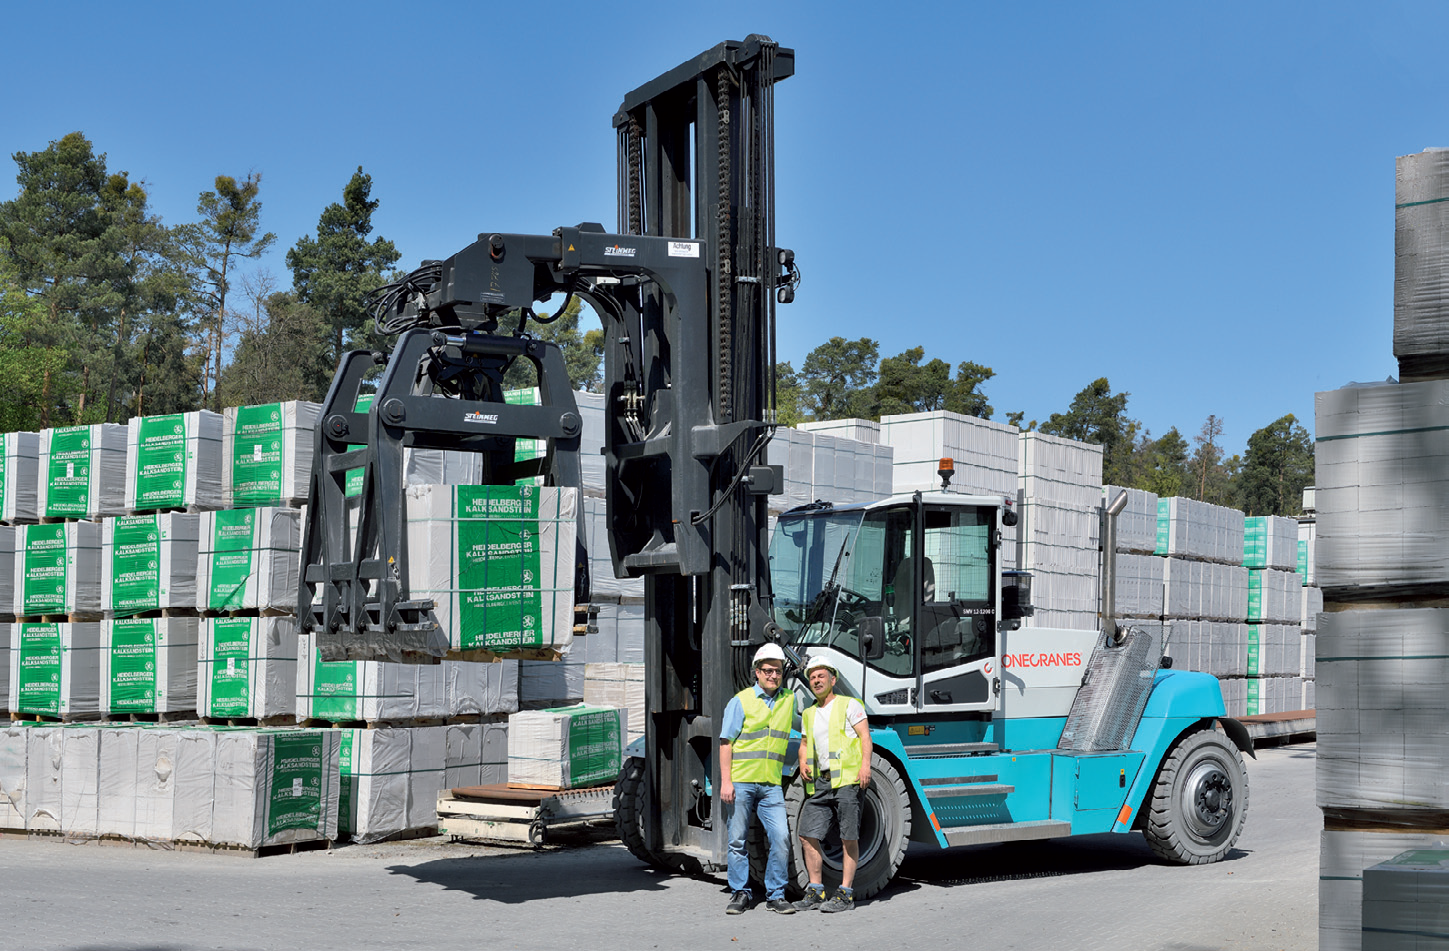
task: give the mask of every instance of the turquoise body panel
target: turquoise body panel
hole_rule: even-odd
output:
[[[1184,731],[1207,719],[1226,715],[1218,683],[1211,675],[1166,669],[1157,673],[1145,710],[1127,750],[1087,753],[1055,750],[1065,725],[1065,718],[912,723],[905,719],[870,730],[877,754],[889,756],[901,769],[918,812],[912,838],[948,847],[943,828],[1052,819],[1071,823],[1071,835],[1129,831],[1168,750]],[[991,796],[930,798],[923,780],[951,779],[961,783],[989,783],[1012,787],[1010,792]],[[960,757],[910,759],[910,747],[969,742],[996,742],[1001,752]]]

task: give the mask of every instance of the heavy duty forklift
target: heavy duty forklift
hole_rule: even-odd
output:
[[[475,452],[485,485],[538,477],[548,485],[579,486],[581,421],[559,349],[527,332],[542,302],[578,295],[600,316],[605,336],[605,485],[609,548],[617,575],[644,579],[647,723],[616,785],[615,815],[622,839],[637,857],[660,867],[694,873],[723,865],[727,835],[714,780],[718,720],[730,696],[749,681],[749,657],[767,639],[798,661],[803,650],[825,652],[870,713],[877,763],[865,808],[856,895],[868,897],[890,882],[911,839],[947,846],[1142,828],[1158,854],[1180,863],[1214,861],[1232,848],[1247,808],[1246,730],[1227,717],[1213,677],[1161,668],[1162,645],[1152,632],[1117,631],[1105,606],[1103,632],[1020,628],[1029,607],[1029,576],[1002,572],[1000,528],[1015,517],[1008,500],[943,492],[902,496],[858,506],[813,505],[784,514],[768,541],[768,498],[782,489],[783,472],[763,463],[775,419],[776,304],[792,302],[800,276],[792,252],[777,246],[774,229],[774,85],[794,73],[794,52],[757,35],[718,45],[628,94],[613,121],[618,138],[619,217],[615,233],[589,222],[541,236],[490,231],[448,259],[428,262],[375,297],[378,332],[399,337],[390,354],[358,350],[343,357],[319,418],[298,605],[298,630],[314,635],[321,658],[432,662],[448,649],[429,602],[409,592],[403,458],[410,449]],[[520,360],[536,374],[541,406],[506,404],[503,377]],[[542,458],[517,461],[518,439],[541,440]],[[839,873],[839,843],[826,843],[827,876]],[[576,598],[588,601],[581,557]],[[348,492],[349,474],[361,471],[361,492]],[[802,784],[789,783],[790,802],[798,809]],[[375,378],[375,399],[358,401]]]

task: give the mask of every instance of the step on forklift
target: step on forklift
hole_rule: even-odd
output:
[[[1227,717],[1215,678],[1169,668],[1154,632],[1116,629],[1108,603],[1101,632],[1021,627],[1030,610],[1030,576],[1002,571],[1000,530],[1016,517],[1008,499],[924,492],[851,507],[819,503],[784,514],[770,540],[767,499],[782,492],[783,472],[766,464],[765,449],[775,429],[776,308],[793,301],[801,276],[792,251],[777,246],[774,225],[774,86],[795,73],[795,51],[754,35],[715,46],[628,94],[617,113],[619,213],[615,232],[588,222],[542,235],[490,232],[447,259],[428,262],[375,296],[376,330],[399,339],[390,353],[358,351],[343,357],[318,421],[297,616],[299,632],[313,635],[321,658],[433,663],[449,649],[430,601],[410,593],[403,472],[408,450],[474,452],[482,483],[581,486],[581,421],[559,349],[528,332],[543,302],[580,296],[601,318],[605,340],[604,486],[608,544],[617,576],[644,579],[647,735],[631,746],[615,790],[614,813],[622,839],[635,856],[660,868],[693,873],[723,868],[728,836],[716,790],[718,721],[730,696],[750,682],[749,658],[766,641],[779,643],[798,666],[804,649],[830,656],[845,690],[865,703],[876,747],[875,777],[865,798],[856,895],[867,898],[891,881],[911,840],[957,845],[1141,829],[1158,854],[1175,862],[1204,863],[1227,855],[1240,831],[1247,806],[1246,729]],[[502,380],[520,360],[538,379],[540,406],[506,404]],[[826,875],[839,877],[839,843],[825,841]],[[518,439],[540,440],[542,457],[518,461]],[[589,600],[582,555],[575,598]],[[788,782],[787,799],[798,811],[803,784]],[[361,471],[361,490],[348,494],[349,473]],[[804,861],[794,856],[795,881],[803,886]],[[375,378],[375,399],[358,401]]]

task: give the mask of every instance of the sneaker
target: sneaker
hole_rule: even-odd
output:
[[[797,910],[804,911],[815,910],[821,907],[826,901],[826,896],[823,888],[808,888],[802,900],[796,902],[794,906]]]
[[[782,897],[781,898],[770,900],[766,903],[766,907],[770,910],[780,914],[794,914],[796,910],[795,905],[791,902]]]
[[[753,895],[747,891],[742,890],[734,893],[726,909],[726,914],[731,915],[736,915],[741,914],[750,909],[754,903]]]
[[[827,913],[841,912],[853,910],[855,906],[853,892],[847,893],[838,889],[835,896],[820,906],[820,911]]]

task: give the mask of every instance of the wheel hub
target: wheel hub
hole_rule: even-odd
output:
[[[1190,774],[1184,788],[1188,802],[1187,816],[1194,831],[1199,835],[1210,836],[1222,828],[1233,813],[1233,792],[1231,780],[1225,771],[1215,763],[1204,763],[1198,765]]]

